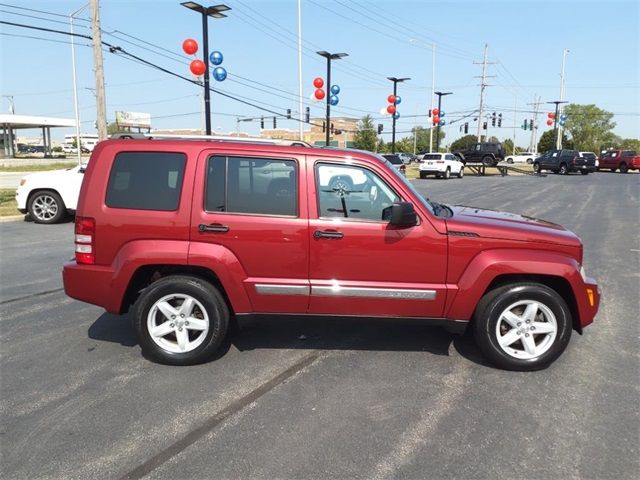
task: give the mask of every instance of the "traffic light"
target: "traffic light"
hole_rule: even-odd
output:
[[[496,112],[493,112],[492,117],[491,124],[492,122],[492,127],[495,127],[496,125]]]
[[[326,129],[326,124],[323,120],[322,125],[322,132],[325,133]]]
[[[529,124],[529,130],[531,130],[532,132],[533,128],[533,119],[530,119]]]
[[[331,134],[334,134],[334,126],[333,121],[330,125],[330,130]]]
[[[260,122],[261,128],[262,129],[264,129],[264,118],[262,115],[261,120],[261,124]]]
[[[308,123],[310,122],[310,107],[306,107],[305,114],[305,122]]]
[[[380,134],[383,132],[383,123],[382,125],[381,123],[377,125],[377,133]]]
[[[483,124],[483,130],[487,130],[487,123],[486,120]]]
[[[501,112],[498,116],[498,127],[501,127],[502,123],[502,116]]]
[[[273,119],[273,129],[276,129],[276,116],[274,116]]]
[[[467,122],[464,125],[464,133],[467,134],[468,134],[468,130],[469,126]]]
[[[291,119],[291,109],[287,109],[286,112],[286,117],[287,119]]]

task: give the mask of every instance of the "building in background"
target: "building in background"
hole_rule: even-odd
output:
[[[330,145],[343,148],[349,148],[353,147],[353,139],[360,119],[347,117],[334,117],[330,119],[333,126],[333,134],[330,135]],[[310,130],[303,131],[303,140],[313,145],[324,146],[326,139],[326,134],[322,127],[325,122],[325,118],[312,118],[310,124]],[[260,137],[264,138],[268,138],[280,140],[299,140],[299,131],[296,129],[261,129]]]

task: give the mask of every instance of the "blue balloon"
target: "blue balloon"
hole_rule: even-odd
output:
[[[396,121],[399,117],[400,119],[400,114],[397,110],[393,115],[393,117]]]
[[[446,123],[446,121],[444,120],[440,120],[439,124],[440,126],[444,126]]]
[[[445,116],[445,112],[443,111],[441,111],[439,115],[440,118],[441,116],[441,118]]]
[[[221,52],[217,51],[213,51],[210,55],[210,60],[213,65],[218,65],[222,64],[223,60],[223,55]]]
[[[333,85],[330,90],[333,95],[338,95],[340,92],[340,87],[337,85]]]
[[[213,71],[213,75],[214,79],[221,82],[225,80],[227,77],[227,71],[222,67],[216,67]]]
[[[339,99],[337,95],[331,95],[329,99],[329,101],[330,105],[334,106],[338,104],[339,103]]]
[[[400,96],[396,96],[396,100],[395,103],[396,105],[401,103],[401,99],[402,100]]]

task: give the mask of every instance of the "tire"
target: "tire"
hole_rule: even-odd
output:
[[[229,328],[230,312],[222,295],[216,288],[206,281],[194,276],[173,275],[163,278],[153,283],[143,291],[134,306],[134,322],[143,355],[160,363],[180,366],[198,364],[210,359],[225,339]],[[191,300],[189,307],[184,305],[187,300]],[[169,312],[174,312],[175,316],[171,317]],[[158,333],[152,334],[153,329]]]
[[[424,172],[420,171],[420,179],[425,179],[427,178],[427,174]]]
[[[482,158],[482,164],[485,166],[491,167],[496,165],[498,162],[492,157],[488,155],[483,157]]]
[[[443,178],[446,180],[450,179],[451,173],[451,171],[449,167],[448,166],[443,175]]]
[[[28,211],[35,223],[46,224],[51,224],[59,222],[63,218],[66,213],[66,208],[63,201],[57,192],[50,190],[41,190],[32,195],[29,199],[28,204]]]
[[[542,170],[540,164],[537,162],[536,161],[533,165],[533,172],[536,173],[541,173]]]
[[[528,158],[526,161],[527,164],[533,164],[534,160],[532,158]]]
[[[461,179],[462,177],[463,179],[464,173],[464,169],[465,168],[461,167],[457,175],[457,177]]]
[[[562,163],[559,168],[558,173],[562,175],[567,175],[569,174],[569,170],[567,165],[564,163]]]
[[[560,356],[567,346],[572,332],[572,320],[570,310],[563,298],[553,289],[538,283],[514,283],[490,291],[481,299],[474,314],[474,334],[476,342],[486,357],[499,367],[507,370],[530,371],[543,369],[547,367]]]
[[[507,163],[511,164],[515,163],[514,162],[513,158],[509,157],[506,160]]]
[[[621,173],[625,174],[628,173],[628,165],[624,162],[620,164],[619,168]]]

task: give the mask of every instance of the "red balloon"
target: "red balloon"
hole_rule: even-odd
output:
[[[433,121],[434,124],[438,124],[440,120],[439,116],[434,116],[432,117]]]
[[[192,55],[196,53],[198,49],[198,44],[196,40],[189,38],[183,41],[182,47],[184,52],[189,55]]]
[[[393,115],[396,111],[396,109],[395,105],[391,104],[387,106],[386,110],[389,114]]]
[[[206,67],[203,61],[198,59],[194,60],[190,63],[190,70],[194,76],[200,76],[204,74],[206,69]]]
[[[551,112],[548,113],[548,118],[550,119],[554,119],[555,117],[555,113]]]
[[[546,123],[547,123],[548,127],[549,126],[553,125],[554,122],[553,121],[551,118],[549,118]]]
[[[322,88],[324,84],[324,82],[322,78],[320,77],[316,77],[313,81],[313,85],[318,89]],[[323,96],[324,98],[324,95]]]
[[[432,114],[435,116],[439,115],[439,113],[440,113],[438,108],[435,108],[432,110]]]
[[[315,98],[319,100],[321,100],[325,97],[325,93],[323,89],[319,88],[317,88],[314,93]]]
[[[396,97],[393,95],[389,95],[387,98],[388,102],[391,104],[395,104],[396,100]]]

